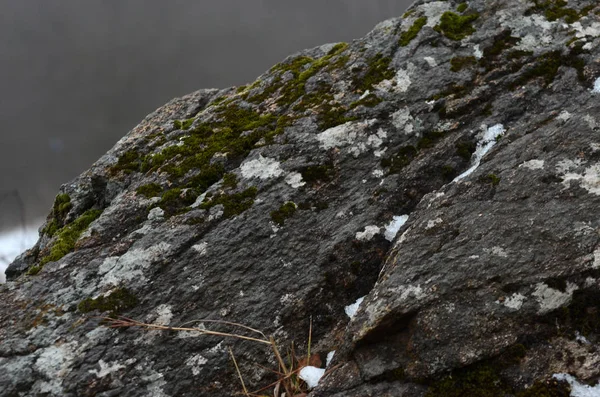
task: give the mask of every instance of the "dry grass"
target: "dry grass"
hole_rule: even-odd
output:
[[[250,392],[245,383],[233,351],[229,347],[229,352],[233,362],[243,390],[240,394],[249,397],[303,397],[307,395],[307,385],[299,378],[299,372],[306,366],[311,364],[314,358],[310,354],[312,338],[312,319],[310,325],[308,338],[307,357],[303,359],[297,358],[293,343],[287,353],[287,365],[273,337],[267,337],[262,331],[237,323],[218,320],[197,320],[186,323],[178,327],[144,323],[127,317],[112,318],[108,317],[101,317],[106,326],[112,328],[131,328],[136,327],[146,330],[173,331],[182,332],[196,332],[203,335],[226,337],[268,345],[278,365],[277,371],[260,366],[275,375],[278,380],[260,389]],[[229,326],[239,329],[239,332],[227,332],[215,331],[194,327],[186,327],[185,324],[200,323],[211,323]],[[250,336],[240,333],[246,331],[255,336]],[[273,390],[272,394],[266,394],[269,390]]]

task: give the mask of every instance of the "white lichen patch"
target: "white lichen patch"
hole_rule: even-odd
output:
[[[495,302],[499,304],[501,303],[506,307],[515,310],[520,310],[526,298],[525,296],[519,293],[514,293],[513,295],[507,298],[502,302],[498,301]]]
[[[288,185],[295,189],[299,188],[305,185],[306,185],[306,183],[303,179],[301,174],[297,172],[291,172],[286,176],[285,181]]]
[[[405,107],[398,110],[392,114],[392,123],[395,128],[399,131],[403,131],[404,133],[409,134],[413,132],[414,128],[412,121],[414,120],[410,113],[409,107]]]
[[[192,356],[186,360],[186,366],[190,367],[193,375],[195,376],[199,375],[202,369],[202,368],[208,361],[206,358],[199,354],[197,354]]]
[[[401,215],[399,216],[393,216],[392,221],[385,226],[385,230],[384,235],[385,239],[391,242],[396,236],[401,227],[406,223],[409,217],[408,215]]]
[[[384,171],[380,169],[375,169],[374,171],[373,169],[372,175],[376,178],[380,178],[384,176]]]
[[[491,149],[495,145],[497,138],[507,132],[502,124],[498,124],[485,129],[477,145],[476,150],[473,154],[472,159],[472,166],[453,180],[455,182],[462,180],[478,168],[482,159]]]
[[[355,236],[356,239],[362,241],[367,241],[371,240],[374,236],[380,233],[380,227],[375,225],[369,225],[364,228],[364,231],[360,232],[357,232]]]
[[[172,308],[170,305],[164,304],[160,304],[155,310],[156,316],[156,318],[153,322],[153,324],[160,325],[168,325],[170,324],[173,317]]]
[[[110,364],[105,362],[100,359],[98,363],[100,370],[93,369],[95,370],[89,370],[89,372],[97,376],[95,377],[101,378],[105,377],[126,367],[127,366],[117,363],[119,362],[114,362]]]
[[[262,179],[269,179],[281,176],[284,172],[277,160],[263,157],[264,156],[259,155],[258,159],[247,161],[242,164],[240,168],[242,176],[247,179],[257,178]]]
[[[443,13],[450,10],[450,6],[448,2],[444,1],[435,1],[420,5],[417,9],[423,13],[427,18],[427,22],[425,26],[432,27],[438,24]]]
[[[367,146],[374,148],[379,148],[387,137],[387,132],[381,128],[376,132],[378,133],[370,135],[369,135],[367,139]]]
[[[574,172],[567,172],[562,175],[563,179],[562,183],[565,187],[569,188],[572,181],[578,181],[580,186],[585,189],[590,193],[597,195],[600,195],[600,163],[585,168],[581,174]]]
[[[544,283],[538,283],[535,290],[532,294],[532,296],[536,297],[537,301],[540,306],[538,313],[543,314],[563,306],[571,301],[573,293],[578,289],[577,285],[567,282],[567,286],[564,292],[550,287]]]
[[[489,249],[484,249],[485,252],[489,254],[505,258],[508,257],[508,254],[504,248],[497,246],[495,246]]]
[[[402,93],[406,92],[409,88],[412,83],[410,76],[410,68],[406,70],[402,69],[398,70],[394,78],[396,85],[393,89],[395,92]]]
[[[32,389],[32,393],[57,396],[63,395],[62,383],[62,379],[70,373],[71,369],[71,365],[76,356],[77,345],[76,341],[59,345],[55,345],[42,349],[37,358],[34,364],[34,369],[43,376],[46,380],[37,380]]]
[[[121,283],[127,283],[133,281],[144,281],[145,279],[143,272],[155,262],[163,259],[169,252],[171,245],[165,242],[162,242],[146,249],[132,249],[120,257],[107,257],[97,271],[103,276],[99,286],[112,285],[118,285]]]
[[[371,123],[367,122],[349,122],[326,130],[315,137],[319,142],[321,148],[328,149],[346,146],[354,143],[359,136],[363,134],[366,127]]]
[[[207,253],[208,243],[206,242],[202,242],[198,244],[192,246],[192,249],[196,251],[201,256],[205,256]]]
[[[594,22],[590,25],[584,28],[581,22],[577,21],[571,25],[576,31],[575,35],[577,38],[590,37],[600,37],[600,22]]]
[[[557,117],[557,119],[562,121],[565,122],[569,120],[572,116],[572,114],[565,110],[563,110]]]
[[[539,170],[544,168],[544,160],[539,160],[536,159],[532,160],[526,161],[519,165],[520,169],[522,167],[531,170]]]
[[[588,125],[590,129],[594,130],[598,128],[598,123],[594,117],[588,114],[582,118],[585,120]]]
[[[345,312],[347,316],[351,319],[355,316],[357,311],[361,304],[364,300],[364,296],[360,298],[359,298],[352,304],[345,307]]]
[[[480,59],[483,57],[483,53],[479,45],[475,45],[473,49],[473,55],[476,59]]]
[[[429,230],[435,227],[439,224],[443,223],[443,220],[440,218],[435,218],[437,219],[428,220],[428,221],[425,228],[427,230]]]
[[[434,68],[438,66],[436,61],[435,58],[431,57],[424,57],[424,59],[428,64],[431,68]]]
[[[600,248],[598,248],[594,251],[593,255],[594,257],[593,261],[592,266],[593,269],[600,269]]]
[[[151,221],[154,220],[162,220],[164,217],[164,210],[159,207],[156,207],[149,211],[147,218],[147,219]]]

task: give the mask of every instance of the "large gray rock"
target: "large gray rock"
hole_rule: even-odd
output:
[[[600,375],[600,227],[596,209],[600,203],[599,89],[594,89],[599,72],[600,9],[593,1],[547,2],[474,0],[467,3],[417,1],[403,17],[381,23],[365,37],[350,44],[326,45],[291,56],[248,86],[223,90],[202,90],[173,101],[151,114],[78,179],[62,187],[36,246],[16,260],[7,272],[10,281],[0,287],[0,396],[229,396],[243,391],[228,351],[232,349],[248,389],[257,390],[276,380],[277,363],[267,345],[233,338],[186,332],[107,327],[98,315],[124,316],[148,323],[174,327],[185,324],[226,332],[245,332],[222,322],[238,322],[272,336],[284,354],[293,341],[298,358],[306,354],[312,321],[311,351],[322,357],[334,349],[336,354],[313,396],[464,396],[565,395],[567,384],[551,379],[555,373],[570,373],[583,382],[594,382]],[[352,320],[344,309],[365,295]]]

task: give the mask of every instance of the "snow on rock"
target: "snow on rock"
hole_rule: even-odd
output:
[[[14,231],[0,235],[0,283],[5,282],[5,275],[4,273],[9,264],[20,254],[35,244],[38,238],[38,233],[37,228],[28,228],[25,230]]]
[[[336,350],[328,352],[328,353],[326,357],[326,367],[328,367],[331,362],[332,361],[335,354],[335,351]]]
[[[596,93],[600,93],[600,78],[599,78],[595,80],[594,87],[592,91],[592,92]]]
[[[595,386],[591,386],[580,383],[576,378],[568,374],[556,374],[552,376],[559,381],[564,381],[568,382],[571,387],[571,397],[600,397],[600,382]]]
[[[467,170],[455,178],[452,182],[457,182],[463,179],[469,175],[479,166],[482,159],[496,143],[496,139],[500,136],[506,132],[506,130],[502,124],[497,124],[493,126],[486,129],[477,145],[476,150],[472,157],[472,161],[473,165]]]
[[[312,389],[317,386],[320,380],[323,376],[325,372],[325,369],[318,368],[313,366],[307,366],[302,368],[299,374],[300,379],[301,379],[308,385],[308,389]]]
[[[368,225],[370,226],[366,226],[363,232],[357,232],[355,236],[356,239],[359,240],[363,241],[367,241],[371,240],[374,236],[380,233],[380,227],[375,225]]]
[[[259,159],[251,160],[246,162],[241,165],[241,172],[243,177],[247,179],[257,178],[262,179],[269,179],[278,177],[284,173],[283,169],[280,167],[280,163],[276,160],[270,158],[266,158],[259,155]]]
[[[395,237],[400,229],[407,221],[409,217],[408,215],[402,215],[398,216],[393,216],[393,220],[389,224],[385,226],[385,230],[384,235],[385,239],[391,242]]]
[[[352,304],[345,307],[345,312],[350,319],[352,319],[355,315],[359,307],[363,301],[365,297],[364,296],[358,299],[357,300],[357,301]]]

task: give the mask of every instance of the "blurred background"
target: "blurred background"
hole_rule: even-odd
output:
[[[0,281],[7,263],[17,254],[35,243],[38,228],[47,214],[60,185],[76,177],[111,147],[146,115],[172,98],[203,88],[218,88],[246,84],[293,52],[330,42],[349,41],[362,36],[384,19],[402,15],[412,0],[198,0],[0,0]]]

